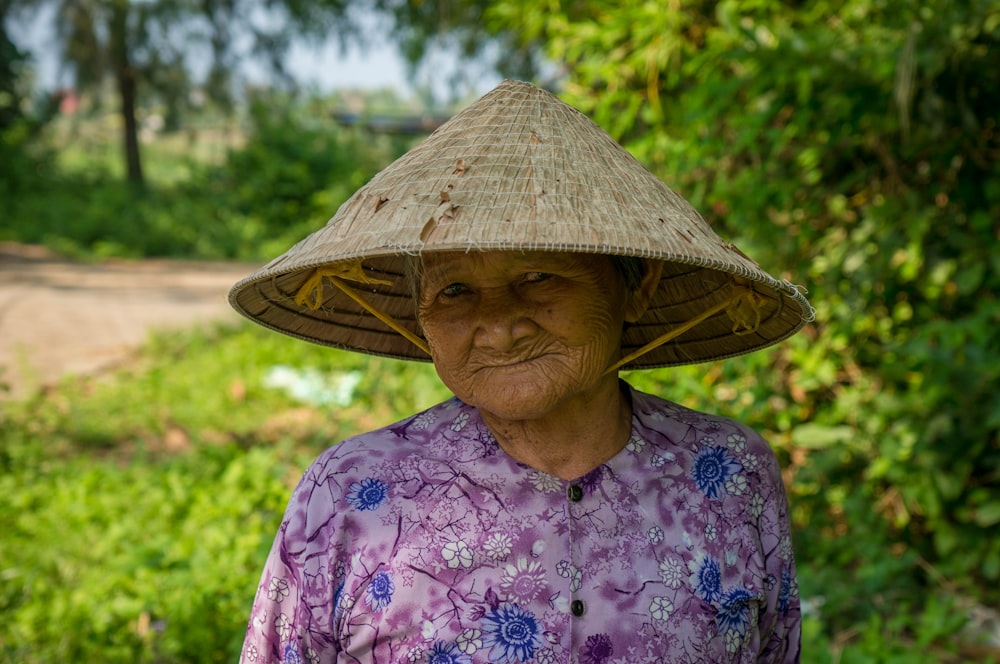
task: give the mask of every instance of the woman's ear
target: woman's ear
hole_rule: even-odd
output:
[[[657,289],[662,275],[663,267],[663,261],[652,259],[642,259],[643,269],[643,275],[638,287],[627,294],[625,317],[626,322],[633,323],[640,319],[648,308]]]

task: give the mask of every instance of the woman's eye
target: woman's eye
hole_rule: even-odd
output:
[[[441,290],[441,294],[446,297],[456,297],[467,291],[467,287],[461,283],[452,283]]]
[[[524,281],[530,283],[535,283],[547,280],[553,276],[551,273],[543,272],[529,272],[524,276]]]

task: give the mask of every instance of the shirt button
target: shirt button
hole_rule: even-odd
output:
[[[577,617],[581,617],[585,612],[585,603],[581,600],[573,600],[571,604],[571,613]]]
[[[584,493],[582,487],[578,485],[571,485],[568,489],[568,498],[574,502],[578,502],[582,500]]]

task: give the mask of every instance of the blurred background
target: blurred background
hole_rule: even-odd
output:
[[[0,234],[8,284],[27,269],[11,259],[37,251],[91,268],[159,263],[172,269],[260,264],[322,224],[353,191],[456,111],[508,76],[540,83],[589,115],[767,270],[806,287],[818,317],[803,332],[776,348],[723,362],[627,375],[636,386],[689,406],[745,420],[766,435],[782,461],[792,507],[804,614],[804,662],[1000,662],[1000,5],[986,0],[697,1],[421,0],[0,0]],[[428,366],[351,355],[315,347],[232,320],[152,333],[115,368],[32,381],[21,357],[0,372],[0,662],[236,662],[262,564],[292,487],[313,456],[345,436],[393,421],[447,396]],[[74,328],[71,316],[46,324]]]

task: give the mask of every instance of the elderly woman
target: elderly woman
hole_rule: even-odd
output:
[[[786,500],[775,457],[761,437],[739,422],[694,411],[633,389],[618,377],[619,369],[677,365],[733,356],[775,343],[800,329],[813,313],[798,289],[767,274],[732,245],[722,242],[687,203],[646,171],[595,124],[550,94],[523,83],[507,81],[461,113],[359,190],[324,227],[234,287],[230,300],[239,311],[266,326],[309,341],[378,355],[430,360],[455,398],[386,428],[345,440],[322,454],[296,487],[262,575],[243,651],[244,662],[542,662],[796,662],[799,656],[799,606]]]

